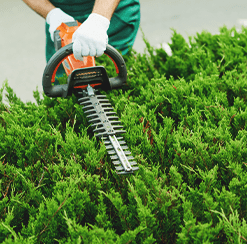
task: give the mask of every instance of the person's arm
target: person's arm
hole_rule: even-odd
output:
[[[105,17],[109,20],[110,20],[114,12],[120,1],[121,0],[95,0],[94,8],[93,9],[92,13],[96,13],[101,15]],[[32,9],[37,13],[44,18],[46,18],[47,14],[53,9],[56,7],[48,0],[23,0],[24,4],[25,3]]]
[[[96,13],[105,17],[109,20],[111,20],[111,18],[120,1],[121,0],[95,0],[94,8],[93,9],[92,13]]]
[[[104,52],[106,50],[106,46],[108,42],[108,38],[107,31],[109,27],[111,18],[120,1],[121,0],[95,0],[94,6],[92,12],[89,16],[75,32],[72,37],[73,47],[73,53],[76,59],[83,60],[83,56],[101,56]]]
[[[44,18],[49,25],[49,29],[51,40],[54,41],[54,33],[58,26],[60,26],[64,21],[64,23],[74,21],[76,20],[71,16],[62,11],[60,8],[56,8],[49,0],[23,0],[26,4],[38,14]]]
[[[46,18],[48,14],[51,10],[55,9],[55,6],[48,0],[23,0],[24,4],[25,3],[38,14],[44,18]]]

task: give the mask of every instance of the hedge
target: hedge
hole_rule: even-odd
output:
[[[189,38],[189,43],[178,33],[174,29],[171,41],[172,56],[168,56],[162,48],[154,48],[145,40],[147,48],[145,54],[140,54],[132,50],[130,56],[125,56],[128,72],[127,86],[121,89],[104,92],[114,107],[127,132],[124,137],[140,169],[132,175],[117,175],[102,141],[96,139],[90,126],[75,96],[67,98],[42,98],[38,91],[33,92],[37,103],[29,102],[25,103],[20,100],[6,81],[0,92],[0,221],[0,243],[210,243],[247,243],[247,147],[247,68],[247,29],[243,28],[240,32],[222,27],[219,34],[213,35],[205,31]],[[109,75],[113,76],[113,69],[109,60],[102,59]]]

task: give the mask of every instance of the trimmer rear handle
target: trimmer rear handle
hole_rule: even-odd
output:
[[[52,79],[55,76],[57,69],[61,63],[65,60],[67,56],[73,54],[73,43],[71,43],[59,49],[51,58],[47,64],[44,71],[42,83],[44,92],[47,96],[52,97],[65,97],[69,95],[71,87],[67,84],[59,85],[52,85]],[[104,53],[111,58],[114,63],[118,76],[116,77],[109,78],[109,87],[112,89],[117,88],[123,86],[127,79],[127,71],[124,59],[116,49],[110,45],[107,44],[106,49]]]

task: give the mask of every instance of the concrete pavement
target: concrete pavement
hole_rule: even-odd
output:
[[[42,76],[45,65],[45,35],[44,20],[30,9],[20,0],[14,0],[8,1],[4,0],[0,0],[0,29],[1,33],[0,44],[0,88],[6,78],[18,96],[24,101],[34,101],[33,96],[33,92],[38,86],[38,90],[42,92]],[[186,38],[203,30],[207,30],[213,34],[218,33],[219,27],[225,25],[229,28],[235,26],[240,26],[241,19],[247,19],[247,0],[146,0],[141,0],[141,27],[146,37],[152,45],[157,46],[162,43],[170,41],[172,34],[171,28],[174,28]],[[145,47],[140,30],[139,32],[134,47],[139,52],[143,52]]]

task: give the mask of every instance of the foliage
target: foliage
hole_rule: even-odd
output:
[[[23,103],[6,83],[0,91],[0,221],[0,242],[11,243],[172,243],[245,243],[247,239],[246,211],[247,207],[246,187],[247,183],[247,85],[246,81],[247,45],[247,29],[243,28],[241,32],[223,27],[218,35],[212,35],[205,31],[190,39],[189,45],[175,30],[170,45],[173,55],[169,57],[162,48],[153,48],[145,39],[148,51],[144,54],[139,54],[132,50],[130,56],[125,56],[128,72],[127,86],[122,89],[104,92],[113,105],[127,132],[124,137],[140,168],[134,175],[118,176],[101,141],[96,140],[83,112],[74,95],[68,98],[42,98],[37,90],[33,93],[37,103]],[[113,76],[114,68],[106,59],[98,60],[107,66],[109,76]],[[8,105],[3,102],[5,90]]]

